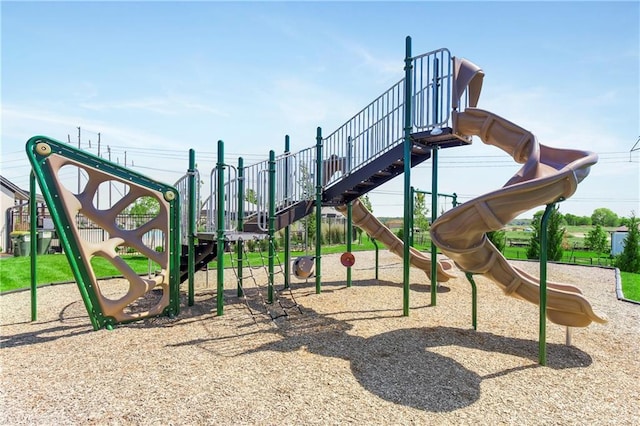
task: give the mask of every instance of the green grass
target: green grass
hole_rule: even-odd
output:
[[[31,281],[30,274],[30,257],[10,257],[0,260],[0,293],[13,290],[28,288]],[[65,255],[59,254],[39,255],[37,259],[37,285],[44,285],[48,284],[75,281],[74,277]],[[95,273],[98,278],[105,278],[122,275],[122,274],[105,259],[100,257],[94,257],[91,262]],[[149,263],[147,258],[142,256],[122,256],[137,274],[146,274],[149,270]],[[248,264],[256,266],[268,263],[267,252],[248,253]],[[374,246],[367,238],[363,238],[362,244],[354,242],[352,246],[352,251],[374,250]],[[322,246],[322,254],[343,253],[346,249],[346,245]],[[223,262],[225,268],[231,267],[231,253],[225,253]],[[303,251],[291,251],[292,258],[307,254]],[[283,262],[284,258],[283,252],[277,254],[279,262]],[[308,252],[309,255],[315,255],[315,248],[311,247]],[[152,264],[151,271],[158,270],[158,265]],[[216,268],[217,262],[213,261],[210,265],[212,269]]]
[[[12,257],[0,260],[0,292],[4,292],[17,289],[28,288],[30,284],[30,257]],[[75,281],[65,255],[58,254],[37,256],[37,285]],[[626,298],[633,300],[640,301],[640,274],[636,274],[621,272],[623,292]],[[583,251],[566,251],[562,261],[566,263],[589,265],[598,265],[597,254],[593,252]],[[122,275],[119,271],[103,258],[97,257],[91,260],[97,277],[102,278]],[[140,256],[124,256],[123,258],[138,274],[146,274],[149,269],[149,263],[146,257]],[[503,254],[509,259],[526,259],[526,248],[518,247],[507,247]],[[356,242],[352,243],[352,252],[375,250],[375,245],[367,238],[363,238],[361,243]],[[268,263],[267,253],[249,253],[248,263],[254,266]],[[322,254],[342,253],[346,251],[346,245],[322,246]],[[303,251],[291,251],[291,258],[307,254],[315,256],[315,248],[311,247],[307,253]],[[430,251],[430,242],[426,240],[419,244],[415,247],[422,251]],[[224,263],[225,269],[231,267],[231,255],[227,252],[224,257]],[[610,259],[602,257],[599,261],[601,265],[610,266]],[[279,263],[284,261],[284,254],[280,251],[277,255]],[[217,264],[214,260],[210,265],[211,269],[216,269]],[[379,249],[384,249],[383,245],[378,243]],[[152,270],[157,269],[157,265],[152,265]]]
[[[11,257],[0,260],[0,292],[30,287],[31,275],[30,257]],[[37,284],[39,285],[72,281],[75,280],[65,255],[54,254],[37,256]],[[106,260],[102,258],[96,257],[91,262],[97,277],[101,278],[121,275],[121,273]],[[123,259],[139,274],[147,273],[149,268],[148,259],[142,256],[124,256]],[[156,269],[158,265],[152,265],[152,270]]]
[[[640,274],[636,274],[627,272],[621,272],[620,273],[622,285],[622,290],[625,298],[628,299],[640,302]]]

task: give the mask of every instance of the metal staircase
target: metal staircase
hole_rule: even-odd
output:
[[[269,208],[272,202],[275,207],[275,230],[279,230],[311,213],[316,203],[317,190],[321,191],[322,205],[335,206],[347,203],[369,192],[404,172],[404,148],[406,130],[410,135],[411,151],[410,160],[413,167],[429,159],[433,150],[469,144],[472,139],[455,133],[455,118],[458,108],[464,108],[474,95],[470,83],[481,71],[468,66],[466,61],[452,57],[447,49],[439,49],[410,59],[412,68],[408,74],[327,137],[323,137],[319,128],[315,146],[293,153],[288,152],[246,167],[225,165],[223,169],[225,201],[223,228],[227,231],[268,232]],[[214,232],[218,229],[218,213],[215,197],[211,195],[206,207],[208,214],[207,231]],[[211,173],[211,188],[216,192],[220,169],[216,168]],[[407,103],[410,109],[411,127],[405,130],[405,124]],[[274,174],[274,195],[269,192],[269,172]],[[243,218],[242,227],[238,227],[238,217]]]

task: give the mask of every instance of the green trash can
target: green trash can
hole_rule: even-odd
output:
[[[25,231],[15,231],[10,234],[12,240],[13,250],[14,257],[26,256],[30,256],[30,233]]]
[[[37,254],[40,255],[47,254],[51,244],[53,234],[53,230],[37,230]]]

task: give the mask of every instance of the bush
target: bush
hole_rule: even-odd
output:
[[[640,232],[638,229],[638,224],[639,220],[632,214],[628,224],[629,231],[627,236],[624,241],[624,248],[622,253],[615,258],[615,266],[623,272],[640,273],[640,249],[639,245],[640,241]]]
[[[505,231],[501,230],[498,231],[495,231],[487,232],[487,237],[497,249],[498,251],[503,252],[506,244],[505,234],[506,235]]]
[[[550,214],[548,223],[547,240],[547,259],[550,261],[558,261],[562,259],[563,253],[563,242],[565,235],[565,229],[561,227],[562,216],[556,207]],[[530,244],[526,254],[528,259],[540,259],[540,229],[541,221],[544,211],[539,211],[534,214],[532,223],[533,233],[530,240]]]

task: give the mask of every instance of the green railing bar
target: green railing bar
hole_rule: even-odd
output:
[[[316,144],[316,194],[315,211],[316,217],[315,248],[315,280],[316,294],[321,294],[321,218],[322,202],[323,178],[322,174],[323,169],[322,164],[323,147],[322,142],[322,131],[321,127],[317,127]]]
[[[438,177],[438,146],[434,145],[431,152],[432,158],[432,200],[431,207],[432,211],[431,218],[431,223],[433,224],[437,218],[438,201],[437,199]],[[438,283],[437,278],[437,247],[432,238],[431,243],[431,286],[430,290],[431,300],[431,306],[436,306],[437,300],[437,287]]]
[[[290,288],[291,263],[290,242],[290,226],[288,223],[284,230],[284,288],[286,289]],[[286,160],[284,174],[284,199],[288,200],[290,195],[289,192],[289,163],[290,159],[287,155]],[[285,154],[290,154],[290,140],[289,135],[285,135]]]
[[[31,171],[29,180],[30,200],[30,248],[31,254],[30,258],[31,276],[31,321],[37,321],[37,234],[37,209],[35,173]]]
[[[275,182],[276,172],[275,153],[272,149],[269,153],[268,174],[268,244],[268,303],[273,303],[274,299],[274,259],[275,255],[274,248],[275,224],[275,194],[276,180]]]
[[[188,306],[193,306],[195,298],[195,222],[196,208],[195,206],[198,201],[196,198],[195,165],[195,151],[190,148],[189,153],[188,186],[188,269]]]
[[[170,248],[169,257],[169,304],[164,313],[171,317],[178,315],[180,312],[180,270],[181,244],[181,223],[180,225],[181,213],[180,198],[176,189],[172,188],[164,192],[164,199],[169,202],[169,244]]]
[[[439,147],[437,144],[432,147],[431,153],[432,157],[432,223],[434,223],[437,218],[438,201],[437,197],[438,189],[438,153]],[[431,245],[431,306],[436,306],[437,298],[437,248],[432,238]],[[433,123],[438,123],[438,81],[439,77],[438,72],[439,68],[438,64],[439,62],[437,58],[434,61],[434,73],[433,96],[433,101],[434,105],[433,112]]]
[[[224,309],[224,257],[224,205],[225,198],[224,181],[224,171],[225,167],[224,160],[224,142],[220,139],[218,143],[217,162],[216,166],[217,172],[217,245],[217,295],[216,299],[217,315],[219,316],[223,315]]]
[[[404,108],[404,175],[404,212],[403,231],[405,242],[403,245],[403,316],[409,316],[409,306],[410,284],[409,280],[410,270],[410,246],[406,243],[410,237],[410,222],[413,214],[409,197],[411,186],[411,156],[412,142],[411,138],[412,124],[412,99],[411,95],[412,89],[412,73],[413,63],[411,55],[411,37],[406,36],[405,57]]]
[[[539,318],[539,364],[545,366],[547,361],[546,340],[546,318],[547,296],[547,282],[548,234],[547,230],[548,221],[555,207],[555,202],[547,205],[540,223],[540,275]]]
[[[244,201],[245,195],[244,172],[243,157],[238,157],[238,181],[237,216],[237,231],[242,233],[244,226]],[[236,243],[237,257],[237,296],[240,297],[244,296],[243,285],[243,260],[244,240],[240,237]]]
[[[351,253],[352,249],[353,224],[352,221],[352,202],[347,203],[347,227],[346,250],[347,252]],[[347,287],[352,287],[352,267],[347,265]]]

